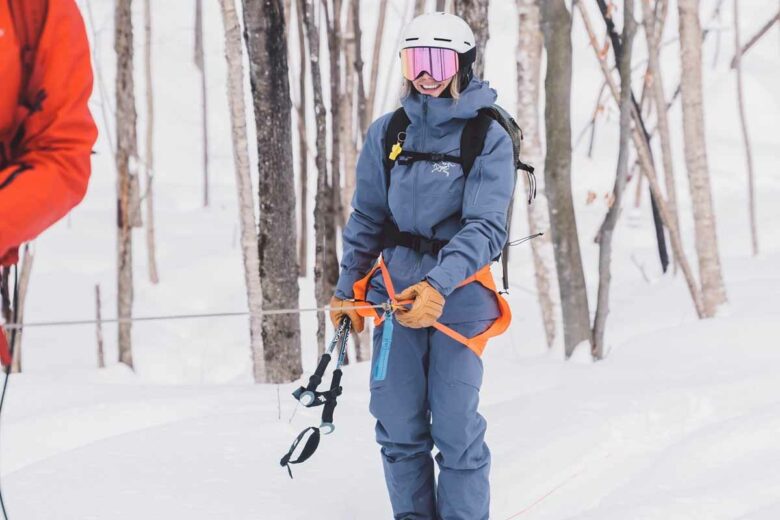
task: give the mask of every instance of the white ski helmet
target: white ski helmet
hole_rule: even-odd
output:
[[[413,47],[434,47],[451,49],[463,55],[476,47],[475,36],[468,24],[461,18],[455,15],[443,12],[434,12],[420,15],[413,19],[404,29],[401,44],[401,49]]]
[[[473,77],[472,65],[475,60],[477,51],[475,35],[465,20],[455,15],[443,12],[421,14],[414,19],[404,28],[400,50],[416,47],[435,47],[453,50],[458,53],[459,61],[458,77],[461,91],[465,89]]]

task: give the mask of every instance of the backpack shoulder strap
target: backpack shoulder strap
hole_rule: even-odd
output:
[[[468,176],[477,156],[481,154],[484,147],[485,140],[490,126],[494,118],[489,109],[479,109],[477,117],[468,120],[462,131],[461,137],[460,150],[461,163],[465,178]]]
[[[386,185],[389,189],[390,181],[390,172],[394,161],[389,158],[393,145],[404,140],[406,128],[410,125],[410,119],[402,106],[395,111],[391,117],[386,130],[384,140],[384,149],[383,162],[385,171]]]
[[[24,99],[29,81],[32,75],[36,54],[48,13],[49,0],[8,0],[9,8],[17,37],[20,43],[20,54],[22,66],[22,86],[20,97]]]

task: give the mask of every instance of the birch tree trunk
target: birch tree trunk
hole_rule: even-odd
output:
[[[194,57],[195,64],[200,72],[201,76],[202,116],[202,142],[204,187],[203,198],[203,203],[204,207],[208,207],[209,203],[209,171],[208,167],[209,159],[208,120],[207,86],[203,42],[203,27],[202,4],[203,0],[196,0],[195,40]]]
[[[379,16],[376,29],[374,36],[373,50],[369,80],[370,84],[367,102],[367,111],[365,115],[368,118],[365,124],[366,129],[373,120],[375,112],[375,103],[378,81],[378,73],[382,47],[385,22],[388,8],[388,0],[381,0],[379,11]]]
[[[356,58],[356,46],[354,15],[354,9],[348,4],[346,25],[348,30],[344,35],[342,46],[344,51],[345,69],[345,86],[343,96],[341,119],[342,123],[340,131],[343,138],[341,142],[344,160],[344,183],[341,191],[342,217],[346,223],[351,211],[351,200],[355,190],[356,182],[356,165],[358,151],[356,137],[356,73],[354,65]],[[363,332],[352,335],[355,345],[357,362],[370,360],[372,347],[370,327],[368,323]],[[346,0],[350,2],[357,2],[360,0]]]
[[[118,287],[117,294],[117,317],[122,320],[132,319],[133,291],[132,250],[132,230],[134,207],[132,200],[133,185],[137,176],[134,166],[137,162],[133,159],[137,157],[136,114],[133,72],[133,51],[132,0],[117,0],[115,11],[115,49],[117,56],[116,91],[117,145],[116,157],[118,177],[117,218],[118,235],[117,274]],[[118,323],[118,339],[119,361],[133,368],[133,362],[131,336],[132,324],[126,321]]]
[[[668,254],[666,246],[666,239],[656,193],[651,190],[651,204],[660,260],[663,272],[665,273],[668,266]],[[605,23],[612,47],[617,62],[621,53],[622,44],[611,15],[613,3],[607,4],[607,0],[595,0],[600,12]],[[646,142],[643,146],[652,163],[652,151],[650,147],[650,135],[644,123],[644,119],[642,118],[641,107],[632,93],[632,116],[641,132],[638,135]],[[576,3],[584,14],[584,8],[581,3]],[[619,95],[615,95],[618,103]]]
[[[545,164],[546,193],[550,201],[549,210],[562,310],[565,351],[568,358],[579,343],[591,340],[589,310],[571,190],[571,133],[570,110],[572,62],[571,31],[571,16],[563,0],[547,0],[541,3],[541,14],[545,48],[547,53],[547,69],[545,81],[545,123],[547,148]]]
[[[233,0],[220,0],[225,34],[225,51],[228,75],[228,98],[230,111],[234,164],[239,205],[239,217],[243,263],[248,306],[250,314],[250,341],[253,363],[254,380],[257,384],[267,382],[265,359],[262,338],[263,328],[262,316],[263,304],[260,275],[259,249],[251,181],[245,101],[241,27]]]
[[[660,29],[664,24],[664,18],[657,18],[649,2],[641,0],[640,4],[643,12],[643,22],[648,48],[648,68],[650,72],[650,98],[656,106],[657,124],[661,147],[666,193],[667,197],[666,201],[669,213],[674,221],[674,225],[679,229],[679,218],[677,206],[677,199],[671,147],[671,142],[660,61]],[[665,16],[666,9],[663,7],[661,16]]]
[[[313,20],[313,10],[314,0],[298,0],[303,12],[309,50],[313,92],[313,102],[316,126],[316,139],[317,191],[315,199],[314,221],[315,231],[315,295],[318,306],[326,306],[338,278],[338,268],[335,247],[335,230],[333,226],[333,208],[331,190],[327,174],[326,123],[319,63],[319,31]],[[324,352],[325,342],[326,323],[324,313],[318,313],[318,324],[317,335],[319,352]]]
[[[745,148],[747,166],[748,188],[748,206],[751,236],[752,253],[755,257],[759,251],[756,219],[755,198],[754,175],[751,146],[750,142],[744,105],[744,98],[741,67],[742,55],[740,40],[739,15],[739,2],[735,1],[733,6],[734,12],[734,31],[735,53],[734,65],[736,70],[737,90],[737,99],[743,140]]]
[[[146,156],[145,165],[145,182],[146,186],[145,193],[147,262],[149,279],[152,284],[158,284],[159,278],[156,257],[156,251],[153,190],[154,166],[153,134],[154,126],[153,86],[152,79],[151,49],[152,29],[150,0],[144,0],[144,68],[146,92],[146,121],[145,152]]]
[[[693,207],[696,251],[698,255],[704,317],[711,317],[715,315],[719,306],[727,301],[726,293],[722,275],[717,242],[715,219],[707,161],[703,110],[701,36],[698,0],[679,0],[678,5],[682,68],[686,72],[682,75],[681,86],[685,158]]]
[[[346,65],[345,70],[345,86],[343,96],[341,119],[342,123],[341,128],[344,162],[344,184],[341,191],[342,209],[344,222],[348,219],[351,210],[350,205],[356,184],[357,145],[355,131],[355,116],[356,112],[355,93],[356,74],[354,68],[356,43],[354,29],[344,35],[343,45]],[[352,28],[354,27],[354,12],[350,7],[347,14],[347,27]],[[355,2],[360,0],[347,0]]]
[[[258,239],[260,279],[264,303],[268,309],[298,308],[299,289],[296,256],[295,195],[292,161],[291,111],[288,73],[286,33],[282,0],[243,0],[244,31],[249,57],[250,75],[255,116],[259,165],[259,234]],[[262,322],[262,337],[268,383],[279,383],[293,381],[302,375],[299,314],[263,315]]]
[[[629,143],[631,132],[631,113],[632,109],[631,86],[631,65],[633,42],[636,26],[633,13],[635,0],[625,0],[624,5],[624,17],[621,52],[618,67],[621,79],[620,102],[620,131],[616,178],[613,191],[613,201],[608,210],[599,232],[599,282],[596,313],[594,320],[592,346],[592,351],[594,359],[602,359],[604,355],[604,336],[609,308],[609,294],[611,283],[611,267],[612,239],[619,215],[628,172]]]
[[[488,22],[489,0],[455,0],[454,9],[456,14],[464,19],[471,28],[474,33],[476,38],[477,54],[473,69],[476,77],[483,79],[484,67],[484,50],[489,37],[489,26]]]
[[[24,315],[25,303],[30,281],[34,258],[34,253],[29,243],[24,245],[21,266],[19,269],[18,284],[18,301],[13,303],[16,305],[14,310],[16,323],[24,324]],[[13,355],[11,370],[13,374],[22,372],[22,344],[23,328],[18,328],[14,337],[14,341],[10,348]]]
[[[642,126],[640,115],[632,106],[632,117],[634,124],[632,138],[638,157],[641,172],[647,179],[653,199],[656,203],[659,215],[664,225],[669,231],[673,254],[682,271],[698,316],[703,318],[703,308],[700,291],[698,285],[684,251],[680,234],[667,208],[655,170],[646,138],[641,133]],[[587,12],[582,3],[578,2],[577,7],[580,13],[593,50],[612,97],[618,104],[620,98],[619,91],[613,79],[604,55],[598,42]]]
[[[518,123],[524,132],[523,155],[528,162],[537,166],[536,174],[538,186],[536,198],[532,204],[526,205],[530,234],[545,233],[542,237],[531,241],[537,293],[545,330],[545,334],[548,346],[552,346],[557,333],[558,303],[555,295],[558,291],[558,284],[553,272],[555,268],[551,234],[547,232],[550,226],[547,199],[542,169],[543,155],[539,127],[539,88],[543,37],[541,32],[538,0],[517,0],[519,19],[519,39],[516,53],[518,96],[517,109]],[[526,189],[530,188],[524,175]]]
[[[331,191],[332,201],[332,209],[330,216],[334,223],[334,236],[336,227],[343,226],[341,199],[341,134],[340,130],[342,105],[341,82],[341,28],[340,17],[342,0],[331,0],[333,12],[329,17],[327,5],[325,5],[325,14],[330,65],[331,139],[331,171],[332,187]],[[322,0],[327,4],[327,0]]]
[[[304,27],[302,11],[298,7],[297,16],[297,25],[299,56],[299,99],[296,107],[298,123],[299,155],[299,188],[300,192],[299,205],[299,216],[300,220],[298,256],[299,262],[299,276],[305,277],[308,272],[308,144],[306,128],[306,52]]]
[[[360,135],[360,141],[362,142],[370,122],[367,110],[365,84],[363,73],[362,46],[362,33],[360,23],[360,4],[362,0],[353,0],[352,5],[353,27],[355,43],[355,60],[354,64],[357,80],[357,120],[359,125]]]

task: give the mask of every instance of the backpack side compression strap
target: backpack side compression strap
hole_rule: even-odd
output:
[[[492,121],[497,121],[507,132],[513,141],[514,156],[516,162],[518,148],[513,135],[505,125],[509,124],[508,120],[502,120],[502,114],[495,108],[480,109],[476,118],[469,120],[465,126],[461,136],[461,151],[462,167],[466,177],[473,166],[477,156],[481,154],[484,148],[486,137]],[[500,256],[502,265],[502,284],[504,293],[508,292],[508,266],[509,248],[507,239]],[[507,213],[507,231],[511,220],[514,195],[513,194]]]
[[[481,109],[476,117],[468,121],[464,127],[461,134],[460,151],[461,163],[465,178],[470,173],[477,156],[482,153],[487,133],[494,118],[491,115],[489,111],[485,109]]]

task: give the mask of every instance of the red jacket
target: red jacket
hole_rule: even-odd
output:
[[[97,136],[97,129],[87,106],[93,83],[89,46],[83,21],[74,0],[50,0],[25,97],[20,95],[22,71],[19,44],[7,0],[0,0],[0,266],[15,263],[19,245],[34,238],[79,203],[85,194],[90,173],[90,155]],[[22,106],[21,97],[27,98],[29,106]]]

